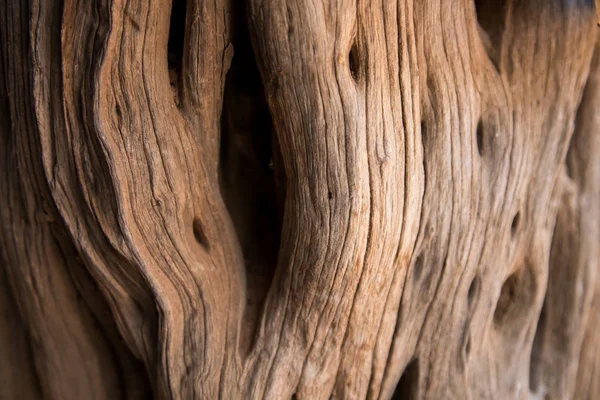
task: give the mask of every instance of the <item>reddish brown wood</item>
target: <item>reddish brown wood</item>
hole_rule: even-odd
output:
[[[600,123],[600,46],[595,6],[591,0],[293,1],[114,0],[56,1],[26,0],[0,3],[0,354],[1,398],[100,399],[127,398],[282,399],[598,398],[600,364]]]

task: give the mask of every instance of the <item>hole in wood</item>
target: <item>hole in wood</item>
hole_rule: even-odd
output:
[[[476,139],[478,152],[481,157],[482,157],[484,148],[483,137],[484,132],[483,131],[483,125],[481,120],[479,120],[476,131]]]
[[[468,306],[471,307],[472,305],[479,293],[480,282],[481,278],[477,275],[473,279],[468,290]]]
[[[497,328],[505,328],[517,331],[522,328],[524,318],[530,313],[537,290],[537,285],[534,271],[530,263],[525,261],[522,267],[508,277],[504,283],[494,312],[493,320]]]
[[[517,297],[517,292],[518,280],[517,276],[513,274],[506,280],[502,287],[501,292],[496,308],[494,315],[494,321],[497,325],[503,323],[512,305],[515,301]]]
[[[176,87],[178,84],[179,78],[181,74],[181,69],[183,58],[186,18],[187,4],[187,0],[173,0],[170,21],[168,45],[168,60],[169,78],[171,86]]]
[[[487,53],[491,61],[498,71],[500,68],[500,61],[502,38],[505,27],[507,13],[506,0],[475,0],[474,4],[479,27],[480,38]]]
[[[356,43],[353,43],[349,53],[348,59],[349,67],[351,74],[354,80],[358,81],[360,77],[360,63],[357,45]]]
[[[516,233],[518,229],[520,220],[520,212],[517,212],[514,217],[511,224],[511,234],[514,236]]]
[[[413,268],[413,275],[414,281],[418,281],[420,278],[422,273],[424,261],[423,259],[424,257],[423,253],[422,253],[417,256]]]
[[[406,367],[397,385],[392,397],[393,400],[414,400],[418,398],[419,380],[419,368],[418,359],[413,359]]]
[[[201,221],[197,216],[193,221],[193,233],[196,240],[202,246],[207,250],[211,249],[207,238],[204,232],[204,230]]]

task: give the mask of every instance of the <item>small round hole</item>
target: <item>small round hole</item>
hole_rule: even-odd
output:
[[[519,226],[520,218],[520,212],[517,212],[513,219],[511,226],[511,234],[514,235],[515,235]]]
[[[483,154],[484,147],[483,138],[483,125],[481,119],[478,123],[476,133],[476,139],[478,152],[481,157]]]
[[[207,238],[205,234],[203,229],[202,224],[199,218],[194,218],[193,223],[193,230],[194,236],[197,242],[201,245],[207,250],[209,250],[210,246]]]

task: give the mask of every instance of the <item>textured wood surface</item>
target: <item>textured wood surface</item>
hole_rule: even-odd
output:
[[[445,399],[594,399],[600,397],[600,52],[596,9],[592,0],[279,1],[128,0],[58,1],[21,0],[0,3],[0,398],[99,399],[132,398],[267,399]]]

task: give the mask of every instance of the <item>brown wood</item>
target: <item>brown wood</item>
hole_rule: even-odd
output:
[[[97,399],[131,398],[226,399],[421,399],[600,399],[600,115],[600,34],[593,0],[292,1],[114,0],[19,0],[0,3],[0,398]]]

